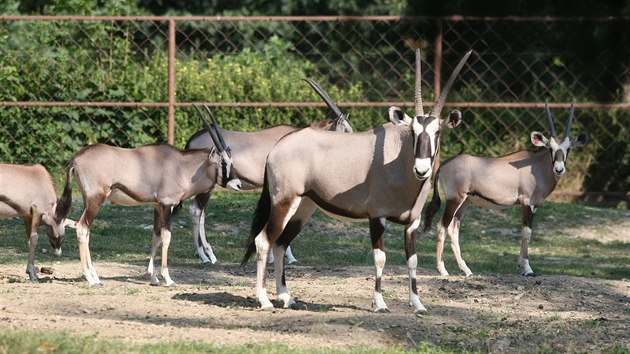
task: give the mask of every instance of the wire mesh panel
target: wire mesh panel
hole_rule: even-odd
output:
[[[388,105],[405,106],[412,114],[414,47],[422,48],[422,96],[428,106],[434,101],[457,62],[468,49],[474,50],[449,95],[446,106],[464,111],[464,125],[442,135],[443,159],[461,152],[495,156],[530,147],[529,135],[534,129],[549,134],[543,108],[548,99],[559,131],[563,129],[571,100],[576,104],[574,135],[585,130],[591,139],[584,150],[572,152],[567,173],[559,189],[570,192],[614,192],[625,196],[630,185],[629,120],[630,97],[630,28],[628,19],[498,18],[302,17],[219,18],[209,17],[2,17],[0,24],[0,118],[0,158],[6,162],[43,162],[61,169],[72,154],[85,145],[99,141],[127,147],[165,141],[173,128],[175,145],[183,147],[187,138],[202,126],[189,102],[206,103],[212,107],[223,127],[239,130],[254,130],[277,124],[307,125],[313,121],[331,117],[329,112],[302,79],[312,77],[348,112],[356,129],[365,130],[385,122]],[[169,126],[167,112],[174,111],[174,127]]]

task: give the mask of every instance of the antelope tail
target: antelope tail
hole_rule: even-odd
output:
[[[440,170],[438,169],[436,173],[434,178],[433,193],[432,199],[430,203],[425,212],[424,228],[424,232],[428,231],[431,227],[433,219],[435,215],[439,210],[441,205],[441,200],[439,194],[438,186],[439,182],[439,174]]]
[[[55,221],[59,222],[69,216],[72,200],[72,182],[74,167],[73,162],[70,162],[67,173],[66,181],[61,197],[58,199],[55,211]]]
[[[250,258],[256,251],[255,238],[263,229],[269,218],[271,210],[271,203],[270,192],[268,184],[268,178],[267,173],[265,170],[263,189],[261,194],[255,211],[251,226],[250,234],[246,246],[246,251],[241,262],[241,267],[245,266]]]

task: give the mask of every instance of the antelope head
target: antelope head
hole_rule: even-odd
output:
[[[565,172],[568,157],[571,147],[583,147],[587,141],[587,135],[582,133],[572,140],[570,140],[569,136],[572,126],[574,114],[574,106],[572,101],[563,136],[560,139],[557,134],[551,114],[548,107],[548,101],[545,101],[545,108],[546,115],[550,128],[551,136],[549,140],[540,132],[534,130],[531,134],[531,140],[533,144],[538,147],[543,147],[549,149],[553,166],[553,172],[558,180]]]
[[[473,50],[467,52],[455,68],[445,86],[433,108],[430,113],[425,114],[422,106],[421,87],[421,54],[419,49],[416,50],[415,72],[416,70],[415,84],[414,117],[412,118],[407,115],[398,107],[390,107],[389,112],[390,121],[395,124],[403,124],[410,125],[412,129],[414,142],[414,151],[415,161],[413,169],[414,175],[420,180],[426,180],[432,175],[434,163],[439,151],[439,140],[441,131],[444,127],[455,128],[461,123],[462,115],[459,110],[452,110],[446,119],[442,119],[440,115],[448,94],[455,80]]]
[[[204,106],[213,123],[213,126],[210,125],[199,108],[194,105],[193,106],[197,111],[207,130],[211,138],[214,143],[214,147],[210,151],[208,158],[211,163],[215,163],[221,167],[217,182],[217,183],[223,187],[228,187],[236,191],[240,191],[241,187],[241,182],[232,170],[232,166],[233,162],[231,154],[231,149],[227,146],[221,133],[215,117],[210,109],[205,104]]]

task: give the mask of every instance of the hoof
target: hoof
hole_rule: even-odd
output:
[[[103,284],[99,282],[99,283],[90,284],[90,288],[99,288],[103,287]]]
[[[386,308],[382,308],[374,309],[373,312],[376,313],[390,313],[390,310],[389,309],[385,307]]]
[[[288,265],[298,265],[301,263],[297,260],[290,262],[288,262]]]
[[[425,308],[422,308],[414,310],[414,314],[418,315],[427,314],[428,312],[429,311]]]
[[[524,274],[523,275],[523,276],[528,277],[536,277],[539,275],[533,272],[525,274]]]
[[[165,284],[166,287],[169,287],[173,288],[178,287],[177,283],[173,282],[169,284]]]

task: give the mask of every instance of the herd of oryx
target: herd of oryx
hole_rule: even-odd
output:
[[[236,190],[262,187],[242,264],[257,253],[256,295],[263,310],[273,308],[266,289],[266,264],[274,263],[277,297],[286,308],[295,304],[285,282],[284,258],[295,262],[289,246],[317,208],[334,217],[356,221],[368,220],[376,271],[372,310],[380,313],[388,310],[381,291],[382,274],[385,265],[384,234],[386,220],[404,225],[404,241],[409,277],[409,304],[415,313],[426,312],[417,292],[415,234],[421,223],[421,213],[434,180],[433,196],[425,215],[425,229],[430,228],[432,219],[440,208],[439,184],[446,199],[445,211],[437,226],[437,268],[441,275],[448,275],[442,260],[443,245],[447,234],[460,269],[468,276],[472,273],[462,258],[459,246],[459,226],[470,203],[486,208],[502,208],[520,205],[522,216],[521,252],[518,262],[523,276],[535,275],[527,259],[533,215],[556,186],[564,171],[570,148],[586,144],[585,134],[569,139],[575,109],[571,106],[563,136],[558,136],[547,104],[545,110],[551,133],[549,138],[536,130],[530,134],[537,151],[520,151],[497,158],[460,154],[440,164],[440,138],[443,127],[456,128],[462,121],[462,112],[453,109],[445,119],[441,115],[448,93],[471,52],[466,53],[454,70],[431,111],[425,115],[421,95],[421,54],[416,49],[414,114],[411,118],[399,107],[389,107],[389,122],[368,131],[354,133],[347,119],[324,90],[312,80],[305,79],[337,116],[335,120],[316,123],[306,128],[278,126],[255,132],[237,132],[220,129],[212,111],[204,107],[213,124],[207,121],[202,110],[195,107],[206,127],[190,137],[184,151],[167,144],[150,145],[129,149],[100,144],[90,145],[77,152],[68,163],[66,181],[61,197],[57,199],[50,174],[40,165],[0,165],[0,217],[22,216],[30,245],[26,272],[33,281],[38,279],[34,258],[40,224],[44,225],[55,255],[60,255],[66,226],[75,227],[84,275],[91,287],[101,285],[89,251],[90,227],[105,200],[128,206],[150,204],[155,207],[152,244],[148,269],[153,286],[161,283],[154,262],[158,247],[162,245],[160,275],[166,286],[174,285],[168,270],[168,252],[171,236],[171,217],[187,199],[195,197],[189,208],[196,251],[204,262],[217,262],[205,235],[204,211],[216,184]],[[82,193],[84,210],[78,222],[69,220],[73,179]]]

